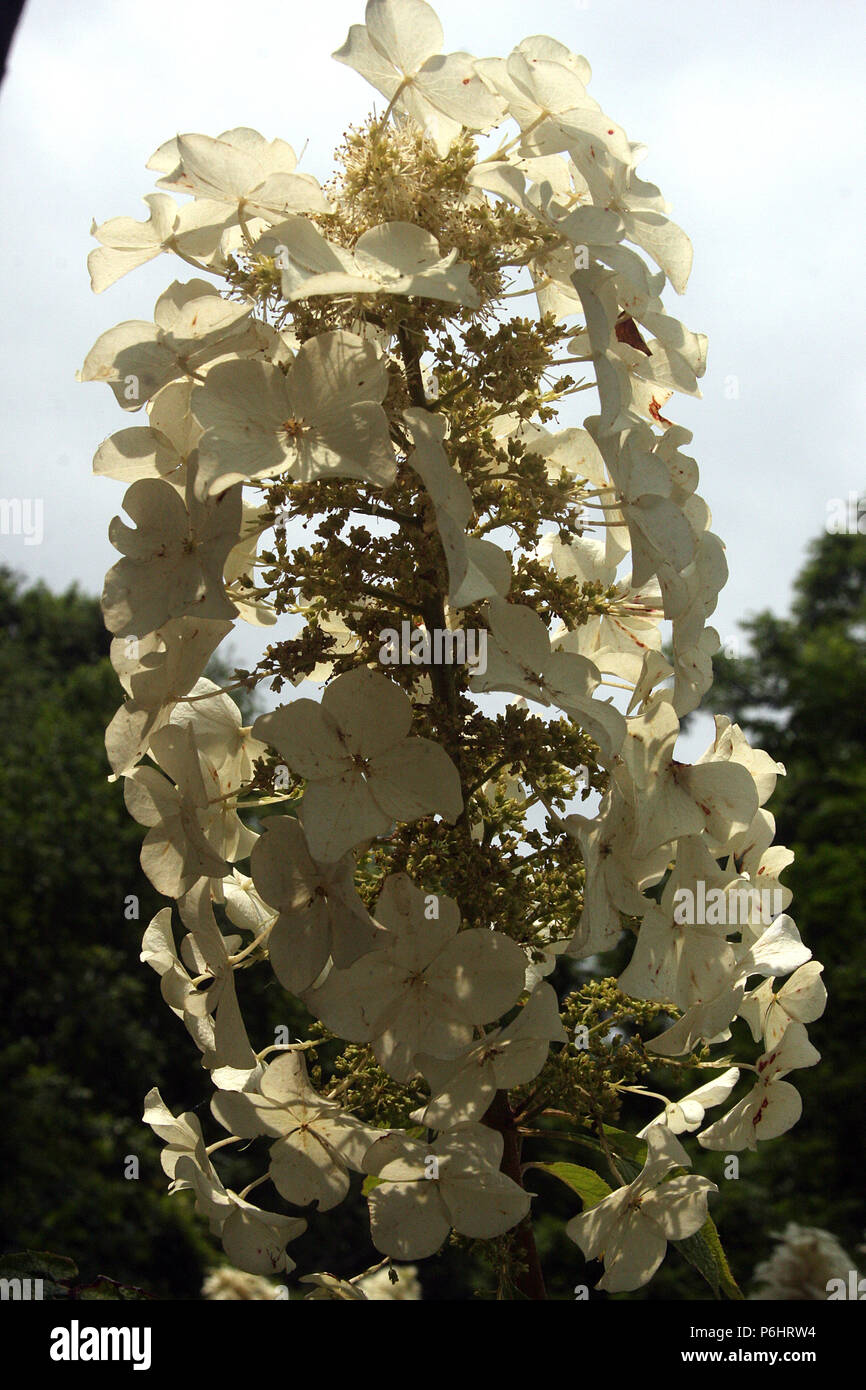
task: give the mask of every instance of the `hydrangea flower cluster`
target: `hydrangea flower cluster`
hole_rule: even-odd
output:
[[[584,1209],[565,1228],[587,1258],[603,1260],[602,1289],[632,1291],[652,1277],[671,1243],[707,1232],[710,1180],[693,1174],[682,1136],[732,1154],[790,1130],[802,1108],[790,1075],[819,1060],[805,1029],[825,1006],[820,974],[789,915],[762,917],[754,884],[791,898],[779,877],[790,860],[764,807],[782,769],[725,718],[696,764],[677,759],[679,726],[709,688],[718,635],[708,624],[727,572],[684,429],[665,415],[674,393],[698,396],[707,342],[667,312],[662,291],[685,291],[693,250],[656,187],[635,172],[644,153],[588,94],[589,63],[545,35],[524,39],[505,60],[444,52],[441,25],[425,0],[372,0],[335,57],[365,77],[388,104],[337,151],[343,172],[326,188],[300,169],[291,146],[244,128],[168,140],[148,163],[159,176],[146,223],[120,217],[97,226],[89,266],[95,292],[165,252],[197,272],[159,297],[152,322],[129,321],[101,335],[79,377],[109,384],[123,410],[146,415],[99,446],[93,470],[129,486],[109,537],[121,556],[105,578],[104,614],[125,699],[106,733],[109,761],[144,836],[142,868],[169,904],[146,928],[142,953],[211,1075],[218,1140],[208,1142],[196,1114],[174,1114],[153,1089],[143,1117],[164,1142],[162,1162],[173,1189],[189,1189],[234,1266],[255,1275],[294,1268],[286,1246],[363,1182],[374,1243],[384,1256],[413,1262],[435,1254],[450,1236],[494,1243],[517,1295],[542,1296],[521,1147],[530,1131],[562,1146],[562,1116],[617,1183],[567,1164]],[[230,691],[202,674],[236,620],[266,629],[291,612],[297,635],[271,644],[243,687],[325,684],[320,700],[299,694],[245,726]],[[483,630],[487,660],[470,671],[441,662],[381,665],[378,634],[408,621],[415,632]],[[311,1021],[308,1040],[270,1046],[243,1011],[238,971],[268,969]],[[266,1172],[238,1193],[222,1183],[214,1155],[236,1141],[260,1145]],[[578,966],[616,950],[626,962],[617,979],[592,987]],[[588,389],[599,407],[578,427],[555,428],[561,405]],[[625,1094],[647,1105],[648,1124],[630,1137],[613,1125]],[[353,1285],[322,1272],[307,1297],[360,1297]],[[685,922],[675,904],[712,889],[716,913]],[[265,1210],[247,1197],[268,1182],[285,1209]],[[538,306],[535,317],[505,318],[519,296]],[[688,1095],[676,1081],[708,1068]],[[324,1065],[318,1051],[337,1042],[338,1061]],[[672,1097],[644,1083],[669,1075]],[[304,544],[290,549],[288,525],[304,530]],[[735,1058],[750,1030],[758,1053]]]

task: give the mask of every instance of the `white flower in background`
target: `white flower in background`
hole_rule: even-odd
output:
[[[278,1300],[281,1296],[278,1286],[262,1276],[248,1273],[228,1266],[222,1266],[210,1272],[205,1278],[202,1285],[202,1298],[208,1301],[235,1301],[248,1300],[271,1301]]]
[[[852,1271],[858,1283],[861,1276],[854,1262],[831,1233],[821,1228],[801,1226],[790,1221],[782,1233],[775,1232],[771,1235],[777,1243],[770,1256],[756,1266],[753,1277],[757,1288],[748,1298],[759,1301],[827,1301],[829,1281],[839,1278],[847,1288]]]

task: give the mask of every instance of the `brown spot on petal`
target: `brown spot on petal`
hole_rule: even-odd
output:
[[[661,415],[661,404],[653,397],[650,402],[649,409],[649,413],[654,420],[665,427],[671,426],[674,423]]]
[[[624,313],[620,316],[615,325],[615,333],[618,340],[651,357],[651,352],[639,330],[635,321],[630,315]]]

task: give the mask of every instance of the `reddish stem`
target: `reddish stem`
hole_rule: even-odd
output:
[[[500,1170],[520,1186],[523,1187],[521,1163],[522,1139],[515,1126],[513,1114],[506,1091],[500,1090],[496,1094],[483,1118],[483,1123],[496,1130],[502,1135],[504,1143]],[[530,1300],[543,1300],[547,1298],[542,1269],[535,1242],[531,1218],[527,1216],[515,1229],[516,1246],[519,1259],[524,1267],[516,1280],[516,1287],[521,1295]]]

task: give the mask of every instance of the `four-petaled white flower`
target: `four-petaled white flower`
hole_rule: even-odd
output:
[[[224,562],[236,542],[241,522],[241,488],[230,489],[216,498],[196,498],[191,478],[186,490],[186,501],[169,482],[146,478],[133,483],[124,496],[124,509],[136,524],[135,531],[115,516],[108,531],[112,544],[125,556],[107,573],[102,600],[106,625],[114,635],[145,637],[171,619],[192,616],[203,619],[232,619],[237,610],[226,596],[223,573]]]
[[[247,1139],[266,1134],[276,1139],[270,1150],[270,1174],[276,1188],[286,1200],[301,1207],[315,1201],[322,1212],[340,1203],[349,1191],[349,1170],[362,1171],[363,1158],[382,1132],[371,1129],[343,1111],[339,1105],[318,1095],[309,1083],[303,1057],[299,1052],[287,1052],[269,1065],[256,1090],[218,1091],[211,1103],[213,1114],[230,1133]]]
[[[538,985],[523,1008],[506,1027],[489,1032],[451,1062],[420,1053],[416,1059],[417,1066],[430,1084],[432,1095],[430,1101],[410,1117],[429,1129],[447,1129],[481,1119],[498,1089],[505,1090],[528,1083],[539,1073],[547,1057],[550,1041],[566,1042],[567,1037],[560,1018],[555,990],[543,983]]]
[[[591,696],[601,680],[599,670],[584,655],[562,650],[552,650],[548,629],[536,613],[526,605],[514,605],[494,597],[488,604],[489,637],[486,672],[473,677],[469,687],[479,693],[494,690],[512,692],[548,706],[555,704],[584,728],[609,757],[616,752],[622,742],[626,726],[622,715],[610,703],[594,700]]]
[[[251,874],[262,900],[279,910],[268,938],[268,953],[274,973],[287,990],[299,995],[314,983],[332,956],[337,969],[344,969],[377,945],[383,935],[363,905],[354,885],[354,861],[349,854],[333,863],[317,863],[311,856],[298,820],[274,815],[265,821],[263,833],[251,854]]]
[[[241,218],[262,218],[271,222],[297,212],[324,213],[330,211],[328,202],[314,176],[296,171],[297,159],[290,145],[281,140],[268,141],[255,130],[242,127],[225,132],[217,139],[199,134],[180,135],[163,144],[149,160],[147,167],[164,173],[157,186],[168,190],[189,193],[213,206],[215,218],[223,225]]]
[[[212,1233],[220,1237],[226,1254],[234,1266],[252,1274],[272,1274],[282,1270],[291,1271],[295,1266],[285,1250],[287,1243],[298,1238],[308,1228],[305,1220],[262,1210],[222,1184],[212,1169],[205,1171],[189,1156],[183,1156],[177,1162],[175,1179],[169,1191],[192,1189],[196,1197],[196,1209],[208,1219]]]
[[[820,977],[824,967],[820,962],[810,961],[795,971],[780,989],[776,990],[774,979],[767,979],[745,999],[739,1013],[749,1024],[755,1041],[763,1041],[768,1052],[776,1047],[792,1020],[804,1024],[813,1022],[823,1014],[827,999],[827,992]]]
[[[86,357],[77,379],[84,381],[104,381],[110,386],[121,409],[137,412],[169,382],[193,377],[222,357],[258,344],[256,325],[250,320],[253,304],[224,300],[215,286],[199,279],[185,283],[175,282],[157,300],[152,324],[142,320],[125,321],[101,335]]]
[[[381,405],[389,383],[384,362],[372,345],[345,331],[319,334],[302,345],[286,373],[266,362],[235,358],[211,368],[203,385],[193,391],[192,409],[204,432],[199,445],[201,488],[211,492],[222,491],[232,483],[265,479],[287,472],[297,481],[308,482],[319,478],[352,477],[383,487],[393,480],[396,467],[385,413]]]
[[[386,833],[395,821],[409,822],[436,812],[454,824],[463,806],[458,771],[442,747],[427,738],[408,737],[412,721],[412,703],[396,684],[363,666],[341,675],[326,687],[321,703],[302,698],[256,719],[254,735],[274,747],[294,772],[307,780],[300,816],[311,855],[320,862],[333,863],[366,839]]]
[[[457,903],[443,895],[424,895],[404,873],[387,878],[376,907],[376,919],[388,933],[385,942],[343,971],[333,969],[321,985],[304,995],[305,1004],[329,1029],[353,1041],[369,1041],[382,1067],[398,1080],[405,1081],[419,1069],[418,1054],[427,1053],[436,1058],[454,1058],[471,1042],[474,1026],[495,1020],[516,1002],[523,989],[526,962],[524,952],[511,938],[482,927],[458,931],[460,919]]]
[[[611,1293],[631,1291],[647,1283],[664,1259],[668,1240],[682,1240],[698,1232],[707,1218],[707,1194],[719,1191],[715,1183],[696,1175],[670,1176],[672,1169],[690,1167],[692,1162],[667,1125],[653,1125],[647,1133],[647,1157],[640,1175],[627,1186],[620,1188],[568,1223],[565,1232],[579,1245],[587,1259],[603,1259],[606,1271],[596,1286]]]
[[[451,1228],[477,1239],[489,1239],[512,1228],[529,1213],[530,1195],[500,1169],[504,1143],[502,1134],[483,1125],[471,1124],[452,1129],[428,1146],[402,1136],[388,1136],[377,1141],[367,1153],[364,1168],[378,1181],[368,1194],[372,1241],[380,1251],[403,1260],[427,1257],[441,1248]]]
[[[463,52],[442,55],[443,32],[437,16],[425,0],[367,0],[364,25],[351,25],[345,45],[332,56],[352,67],[431,136],[440,155],[445,155],[462,128],[484,132],[500,121],[505,103],[484,84],[470,55]]]

